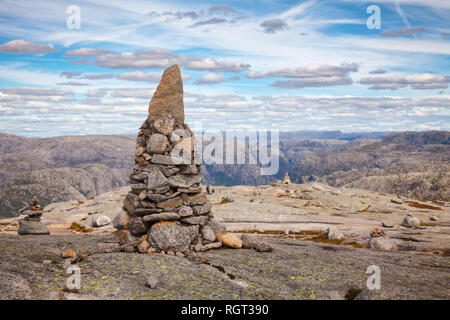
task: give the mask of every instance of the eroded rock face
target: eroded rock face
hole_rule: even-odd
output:
[[[186,226],[182,226],[177,224],[173,222],[160,222],[152,225],[148,234],[148,237],[150,245],[158,250],[167,251],[174,251],[185,252],[189,250],[189,246],[196,237],[199,231],[198,225]]]

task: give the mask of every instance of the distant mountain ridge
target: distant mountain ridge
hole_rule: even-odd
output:
[[[336,186],[351,185],[371,190],[390,188],[401,194],[412,194],[413,196],[440,199],[448,189],[449,155],[448,132],[431,131],[415,133],[393,133],[385,137],[383,141],[366,139],[341,140],[337,139],[294,139],[295,132],[286,140],[280,133],[280,168],[276,176],[261,176],[257,165],[204,165],[202,172],[203,184],[231,186],[236,185],[259,185],[272,183],[289,171],[293,180],[297,182],[317,180]],[[78,136],[68,136],[45,138],[27,138],[9,134],[0,133],[0,216],[14,216],[26,201],[36,194],[41,199],[42,204],[59,201],[82,200],[128,184],[128,177],[132,169],[135,144],[135,137],[110,135]],[[309,136],[322,136],[320,132],[315,134],[309,132]],[[373,133],[359,135],[374,137]]]
[[[293,181],[300,182],[315,180],[334,186],[345,186],[366,189],[381,192],[393,193],[426,200],[450,200],[450,146],[449,141],[450,133],[446,131],[428,131],[426,132],[407,132],[391,134],[381,141],[359,146],[352,146],[337,152],[325,152],[318,154],[309,154],[296,163],[290,172]]]

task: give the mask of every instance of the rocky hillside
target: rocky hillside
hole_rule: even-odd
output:
[[[370,135],[333,135],[338,138],[347,140],[294,139],[295,133],[286,133],[280,142],[280,158],[278,175],[272,176],[261,176],[259,167],[255,165],[205,165],[202,172],[204,184],[229,186],[238,185],[259,185],[270,184],[283,177],[289,171],[294,181],[299,182],[318,180],[336,186],[346,186],[391,192],[426,199],[448,199],[449,172],[448,167],[449,158],[448,133],[415,133],[391,134],[382,141],[354,138],[380,137],[374,133]],[[128,176],[132,167],[135,138],[126,136],[69,136],[46,138],[27,138],[14,135],[0,133],[0,217],[14,216],[23,204],[23,200],[37,194],[43,205],[57,201],[82,200],[128,184]],[[316,137],[321,134],[309,132],[308,136]],[[298,133],[301,137],[307,133]]]
[[[134,150],[136,141],[134,137],[109,135],[52,137],[43,139],[37,138],[27,138],[9,134],[0,133],[0,217],[14,216],[23,205],[23,200],[36,195],[41,199],[43,205],[57,201],[82,200],[128,184],[128,177],[132,168]],[[272,183],[279,179],[300,159],[307,154],[335,150],[351,144],[367,143],[362,140],[351,142],[335,140],[299,140],[297,141],[280,141],[280,162],[278,174],[274,176],[261,176],[259,167],[255,165],[205,165],[203,171],[203,184],[231,186],[236,185],[259,185]]]
[[[293,181],[300,182],[315,180],[323,182],[333,186],[345,186],[383,192],[393,193],[426,200],[450,200],[450,132],[429,131],[427,132],[408,132],[391,134],[382,141],[358,146],[352,146],[337,152],[329,151],[318,154],[310,154],[301,159],[291,170],[291,177]]]
[[[132,161],[133,150],[135,142],[135,138],[122,136],[75,136],[55,137],[43,139],[27,138],[6,134],[0,134],[0,216],[14,216],[23,205],[23,199],[28,199],[35,195],[39,197],[44,205],[55,201],[82,200],[127,184]]]

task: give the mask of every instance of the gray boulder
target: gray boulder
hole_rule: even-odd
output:
[[[95,227],[100,227],[105,226],[111,223],[111,219],[108,217],[104,215],[97,215],[92,218],[92,225]]]
[[[226,226],[214,220],[211,220],[207,222],[206,226],[210,227],[213,231],[214,233],[218,232],[222,232],[222,233],[226,232]]]
[[[164,212],[157,214],[153,214],[147,215],[143,217],[144,222],[154,223],[155,222],[165,221],[178,220],[180,217],[177,213],[173,212]]]
[[[168,179],[168,184],[173,187],[182,188],[189,188],[193,185],[197,183],[200,183],[201,179],[201,175],[175,175],[177,176],[173,176]]]
[[[268,243],[254,236],[247,234],[243,234],[241,237],[242,243],[242,247],[248,249],[254,249],[259,252],[269,252],[273,250],[273,247]]]
[[[207,226],[203,226],[201,229],[201,233],[204,240],[209,242],[213,242],[216,240],[216,236],[215,236],[214,232],[211,227]]]
[[[190,245],[197,235],[200,228],[197,225],[193,226],[181,226],[173,222],[160,222],[160,223],[153,224],[148,233],[148,240],[151,246],[158,250],[178,252],[176,251],[185,252],[188,250]]]
[[[417,218],[413,216],[409,213],[404,219],[401,225],[405,227],[420,227],[420,220]]]
[[[153,126],[156,130],[158,132],[167,136],[175,129],[175,118],[164,117],[162,118],[156,119],[153,124]]]
[[[192,216],[194,217],[189,217],[181,219],[180,221],[186,224],[195,225],[205,225],[207,222],[208,221],[208,217],[206,216]]]
[[[170,144],[168,139],[165,135],[156,133],[156,134],[151,135],[148,141],[147,146],[147,152],[151,154],[161,154],[168,150]]]
[[[162,174],[160,170],[156,169],[155,169],[149,173],[148,174],[148,189],[152,189],[156,188],[161,187],[167,184],[167,180],[165,176]]]
[[[327,234],[327,238],[330,240],[343,240],[344,238],[344,236],[342,232],[336,229],[332,228],[328,228],[326,232]]]
[[[19,220],[19,225],[18,234],[21,235],[43,235],[50,234],[50,232],[47,227],[43,223],[39,221],[23,220]]]
[[[383,237],[371,237],[368,241],[366,247],[369,248],[381,250],[387,250],[385,251],[395,250],[397,247],[395,243],[391,240],[389,238]]]

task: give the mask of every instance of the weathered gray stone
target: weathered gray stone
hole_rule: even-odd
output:
[[[143,147],[137,147],[135,151],[135,156],[139,156],[143,155],[144,151],[145,153],[145,148]]]
[[[111,223],[111,219],[108,217],[104,215],[95,215],[92,219],[92,225],[95,227],[101,227],[107,225]]]
[[[407,227],[420,227],[420,221],[419,219],[415,217],[410,214],[408,214],[404,219],[401,224],[402,226]]]
[[[394,225],[392,223],[384,222],[383,220],[382,225],[382,227],[389,228],[393,228]]]
[[[145,137],[142,135],[138,135],[136,139],[136,144],[137,148],[141,147],[145,147]]]
[[[202,188],[200,187],[193,187],[191,188],[178,188],[178,191],[182,193],[193,194],[200,193],[202,192]]]
[[[181,158],[174,157],[170,155],[166,156],[167,155],[155,154],[154,154],[151,160],[151,162],[155,164],[172,165],[176,165],[182,163],[184,160]]]
[[[203,215],[211,211],[212,207],[212,203],[209,201],[202,205],[197,205],[192,207],[194,212],[194,214],[199,215]]]
[[[136,209],[134,214],[140,216],[144,216],[150,214],[158,213],[162,212],[162,209],[156,208],[138,208]]]
[[[147,179],[148,175],[147,173],[143,172],[142,173],[130,175],[130,179],[132,180],[139,181],[143,181]]]
[[[366,247],[369,248],[383,250],[395,250],[397,247],[395,243],[393,241],[386,237],[371,237],[368,241]]]
[[[147,190],[142,190],[144,191],[140,192],[138,196],[139,200],[145,200],[147,196]]]
[[[131,221],[129,225],[129,228],[133,235],[140,235],[146,233],[148,229],[146,225],[141,217],[134,217]]]
[[[149,154],[161,154],[168,150],[170,145],[168,138],[165,135],[156,133],[156,134],[151,135],[147,143],[147,149],[146,149]]]
[[[187,165],[181,170],[181,174],[184,175],[195,175],[199,173],[198,167],[195,165]]]
[[[150,194],[146,197],[150,200],[154,202],[160,202],[165,201],[172,198],[177,197],[180,193],[181,192],[176,192],[169,196],[162,195],[160,194]]]
[[[403,204],[403,203],[400,199],[396,198],[392,198],[391,201],[392,203],[399,204]]]
[[[168,250],[172,251],[177,252],[177,251],[184,252],[188,250],[191,243],[196,237],[198,233],[199,227],[197,226],[181,226],[173,222],[160,222],[153,225],[150,229],[148,235],[150,245],[158,250],[168,251]]]
[[[43,235],[50,234],[50,232],[46,226],[45,225],[45,224],[39,221],[25,220],[18,220],[19,224],[18,233],[20,235]]]
[[[206,245],[198,244],[193,246],[194,251],[201,252],[202,252],[213,249],[219,248],[223,245],[222,244],[221,242],[213,242],[215,243],[204,244]]]
[[[189,205],[191,205],[192,206],[205,204],[208,200],[206,196],[207,195],[201,194],[196,194],[198,195],[190,196],[189,199]]]
[[[167,136],[175,129],[175,119],[173,118],[164,117],[162,118],[156,119],[153,124],[153,126],[157,132],[158,132]]]
[[[139,184],[130,184],[130,187],[133,193],[138,194],[144,190],[148,189],[147,188],[147,185],[142,183],[137,183]]]
[[[248,234],[244,234],[241,236],[242,244],[242,248],[250,249],[254,249],[259,252],[268,252],[273,251],[273,247],[268,243],[254,236]]]
[[[138,196],[132,193],[128,193],[124,200],[124,209],[131,215],[133,215],[135,211],[139,204],[139,201]]]
[[[150,246],[147,240],[142,240],[144,241],[141,241],[137,247],[137,251],[140,253],[147,253],[148,250]]]
[[[157,203],[157,207],[164,209],[174,209],[180,207],[183,203],[181,197],[174,197]]]
[[[176,220],[180,219],[180,215],[174,212],[162,212],[162,213],[147,215],[143,217],[144,222],[155,223],[153,222],[167,221]]]
[[[129,223],[129,218],[128,214],[125,211],[121,211],[121,212],[117,214],[113,221],[113,227],[119,230],[128,229]]]
[[[159,85],[154,93],[149,106],[148,122],[152,124],[154,120],[161,118],[171,115],[175,120],[176,124],[181,125],[184,123],[183,87],[180,69],[179,69],[178,65],[174,65],[164,71]]]
[[[200,183],[201,179],[201,175],[195,175],[191,176],[187,175],[177,175],[169,178],[168,179],[168,184],[173,187],[185,188],[189,188],[195,184]]]
[[[216,240],[216,236],[215,236],[214,232],[211,227],[207,226],[203,226],[201,229],[201,233],[204,240],[209,242],[213,242]]]
[[[221,224],[218,222],[214,220],[210,220],[206,225],[210,227],[213,231],[214,233],[219,232],[226,232],[226,228],[225,225]]]
[[[326,231],[327,237],[328,239],[333,241],[334,240],[343,240],[344,238],[344,234],[340,231],[336,229],[332,228],[328,228]]]
[[[147,176],[148,182],[148,189],[151,189],[161,187],[166,185],[168,181],[166,177],[162,174],[160,170],[156,169],[154,169],[154,170],[148,173],[148,178]]]
[[[206,216],[194,216],[192,217],[182,218],[180,221],[186,224],[193,225],[204,225],[207,223],[208,219],[208,217]]]
[[[193,215],[193,209],[191,207],[187,206],[182,206],[180,207],[179,208],[177,212],[182,217],[189,217]]]

